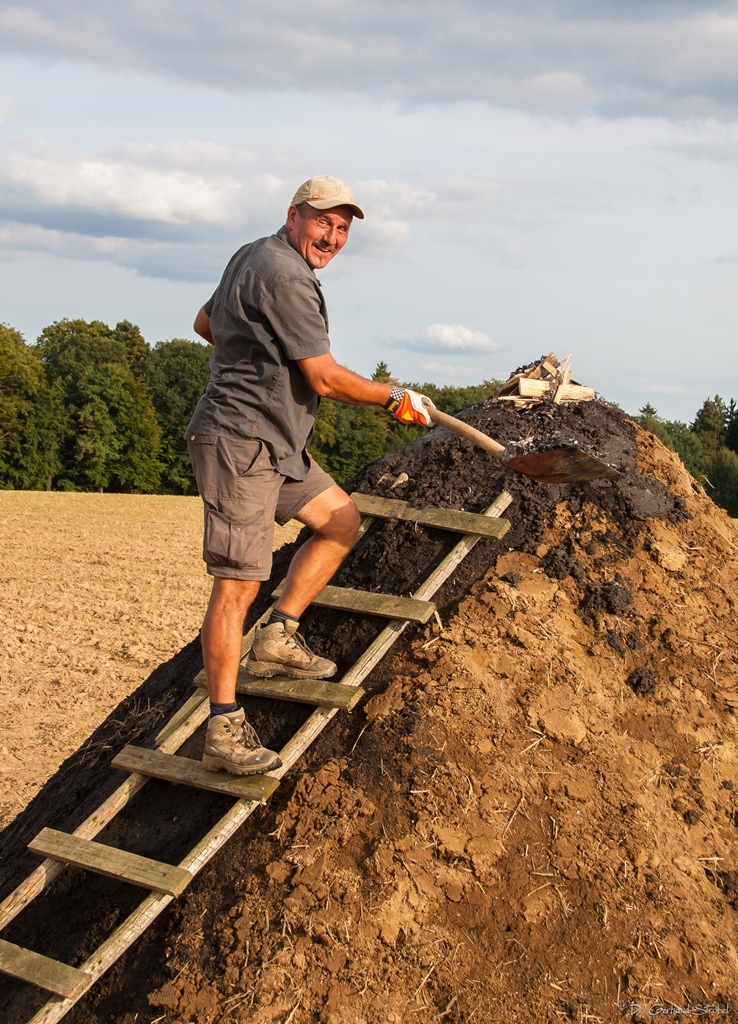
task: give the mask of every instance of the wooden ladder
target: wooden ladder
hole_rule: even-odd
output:
[[[236,686],[239,693],[313,705],[315,710],[280,751],[281,767],[265,774],[243,777],[205,770],[200,762],[175,754],[206,720],[209,712],[204,671],[195,678],[196,690],[156,736],[156,750],[129,745],[114,757],[112,765],[131,774],[71,835],[45,827],[27,847],[46,858],[0,905],[0,930],[6,927],[69,864],[147,889],[147,894],[139,905],[81,966],[74,967],[0,939],[0,971],[40,987],[52,995],[28,1024],[50,1024],[60,1020],[87,990],[123,954],[260,805],[275,791],[280,782],[338,711],[351,709],[363,695],[360,685],[411,622],[426,623],[438,612],[431,599],[481,538],[502,538],[511,524],[501,517],[513,498],[504,490],[482,515],[437,508],[414,508],[404,501],[356,493],[352,496],[362,516],[359,537],[378,519],[403,520],[463,535],[410,599],[327,585],[316,597],[314,605],[386,618],[390,621],[339,682],[278,677],[263,679],[251,676],[241,666]],[[152,777],[233,796],[236,802],[177,866],[146,858],[92,840]],[[242,660],[250,649],[256,627],[268,618],[269,610],[242,638]],[[281,583],[272,596],[281,593]]]

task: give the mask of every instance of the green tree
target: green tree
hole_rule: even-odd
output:
[[[312,454],[323,468],[327,469],[327,454],[335,444],[337,439],[338,403],[324,398],[319,404],[309,448]]]
[[[703,444],[703,435],[696,433],[685,424],[679,421],[664,421],[663,426],[669,439],[666,444],[679,455],[684,465],[694,478],[702,481],[709,468],[710,464],[710,457]]]
[[[315,460],[341,483],[352,477],[370,461],[393,449],[388,443],[390,439],[389,431],[391,418],[388,413],[378,407],[345,405],[328,399],[322,399],[309,449]]]
[[[125,321],[123,330],[112,330],[101,321],[61,320],[45,328],[38,340],[38,352],[44,366],[48,383],[61,397],[63,408],[59,423],[61,469],[58,478],[59,487],[78,489],[107,489],[140,492],[159,490],[161,433],[154,411],[148,384],[136,378],[129,364],[129,350],[141,352],[136,329]]]
[[[727,409],[726,420],[726,445],[729,449],[738,454],[738,406],[735,400],[731,398]]]
[[[61,411],[57,396],[47,385],[42,366],[35,349],[27,345],[19,332],[5,325],[0,325],[0,487],[16,489],[41,489],[47,486],[49,478],[59,469],[57,416]]]
[[[396,381],[392,376],[388,366],[384,361],[377,362],[377,364],[371,378],[372,380],[385,383],[391,383],[395,385]]]
[[[659,415],[655,407],[649,402],[640,409],[639,415],[633,418],[643,429],[647,430],[657,436],[670,449],[675,450],[673,442],[668,430],[664,422]]]
[[[698,411],[692,425],[692,431],[699,436],[703,448],[710,458],[714,458],[720,448],[726,445],[727,433],[726,423],[728,410],[720,395],[715,395],[713,399],[707,398]]]
[[[385,411],[373,406],[347,406],[329,399],[323,399],[319,406],[309,450],[318,463],[341,484],[353,476],[368,462],[393,449],[392,423],[396,423]],[[379,361],[372,375],[372,380],[396,384],[386,363]]]
[[[710,467],[709,481],[712,486],[711,496],[716,503],[725,509],[731,517],[738,518],[738,454],[723,446],[717,452]]]
[[[157,458],[161,443],[161,433],[146,385],[135,379],[127,367],[107,363],[93,371],[87,370],[79,382],[80,407],[77,411],[73,454],[75,481],[81,487],[138,493],[152,493],[159,491],[161,464]]]
[[[137,378],[145,378],[150,349],[139,328],[126,319],[117,323],[111,334],[114,339],[121,342],[124,346],[129,368]]]
[[[657,436],[667,448],[677,453],[688,471],[697,479],[704,477],[710,464],[710,457],[703,447],[701,436],[686,424],[678,421],[663,421],[652,403],[647,403],[634,418],[639,425]]]
[[[428,396],[441,411],[452,414],[474,405],[480,404],[493,396],[500,387],[501,382],[493,379],[483,381],[482,384],[462,387],[449,385],[439,386],[429,382],[419,385],[412,384],[407,386]]]
[[[204,391],[209,378],[209,362],[211,347],[194,341],[176,338],[158,343],[148,353],[144,374],[150,388],[159,424],[162,431],[162,487],[165,493],[196,494],[196,485],[189,459],[184,433],[197,403]]]

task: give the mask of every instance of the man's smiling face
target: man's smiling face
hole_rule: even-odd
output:
[[[313,270],[321,269],[326,266],[346,242],[354,215],[348,206],[339,206],[323,211],[314,208],[305,202],[299,206],[291,205],[288,211],[286,226],[291,244]]]

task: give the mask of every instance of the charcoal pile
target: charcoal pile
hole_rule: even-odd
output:
[[[467,442],[441,429],[365,468],[353,489],[424,505],[480,512],[505,488],[513,495],[510,532],[500,541],[482,540],[436,596],[441,622],[410,629],[367,681],[368,697],[352,714],[337,717],[266,807],[256,813],[180,899],[66,1019],[82,1024],[107,1022],[353,1024],[642,1020],[674,1011],[736,1019],[738,764],[735,715],[738,708],[738,536],[732,523],[662,444],[603,400],[523,405],[491,399],[460,417],[505,444],[530,436],[566,435],[619,470],[613,479],[550,488],[506,469]],[[69,763],[0,839],[4,894],[35,861],[22,853],[23,840],[43,823],[69,829],[111,781],[110,752],[144,727],[129,701]],[[407,597],[455,542],[452,536],[411,523],[387,522],[366,532],[334,583]],[[205,796],[195,804],[153,782],[115,827],[128,848],[168,860],[222,812],[221,797]],[[71,872],[7,932],[11,941],[49,942],[44,951],[73,963],[83,955],[82,923],[93,911]],[[303,621],[310,645],[347,669],[383,627],[381,621],[315,609]],[[134,698],[163,718],[182,700],[201,665],[195,643],[146,682]],[[255,699],[248,712],[268,746],[279,745],[307,712]],[[95,890],[100,939],[127,911],[127,896],[102,879]],[[29,999],[13,982],[2,982],[0,1005],[9,1024],[28,1019]],[[53,948],[50,920],[63,905],[69,924],[62,949]],[[293,548],[276,557],[273,582],[282,579]],[[265,610],[272,587],[264,587],[252,617]],[[197,757],[198,736],[185,752]]]

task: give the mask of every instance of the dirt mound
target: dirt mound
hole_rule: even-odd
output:
[[[738,1012],[736,961],[738,748],[735,741],[738,629],[735,615],[738,544],[735,528],[662,445],[603,402],[511,413],[491,402],[468,412],[468,420],[503,441],[556,429],[598,449],[622,473],[614,480],[551,489],[503,471],[492,459],[442,430],[367,468],[356,488],[434,505],[480,511],[505,487],[512,493],[511,530],[501,542],[481,541],[436,598],[444,624],[411,632],[369,679],[370,698],[351,715],[338,716],[266,808],[255,815],[172,908],[69,1016],[69,1021],[268,1022],[367,1024],[413,1021],[616,1021],[677,1012],[733,1019]],[[106,879],[88,883],[85,874],[68,872],[4,936],[77,964],[95,936],[79,937],[97,902],[99,941],[129,908],[131,898]],[[340,574],[340,584],[407,595],[455,540],[412,524],[388,523],[371,527]],[[153,783],[102,838],[170,861],[229,804]],[[381,622],[316,611],[305,620],[309,642],[346,668],[381,628]],[[19,839],[53,805],[57,827],[73,827],[78,813],[54,779],[0,841],[0,854],[16,853],[3,885],[35,859],[18,855]],[[161,714],[181,696],[198,665],[191,650],[149,688],[151,713]],[[254,700],[249,713],[270,746],[285,739],[305,711]],[[34,1000],[14,982],[4,982],[0,995],[9,1022],[22,1021]],[[105,752],[90,748],[87,764],[99,767],[99,786],[110,784]],[[91,801],[99,791],[89,771],[73,799]],[[62,951],[49,918],[63,911],[68,925]],[[410,479],[394,491],[380,477],[402,472]],[[114,745],[127,741],[125,718],[119,711]],[[283,575],[290,550],[275,561],[275,578]],[[164,691],[164,677],[179,680],[178,694]]]

